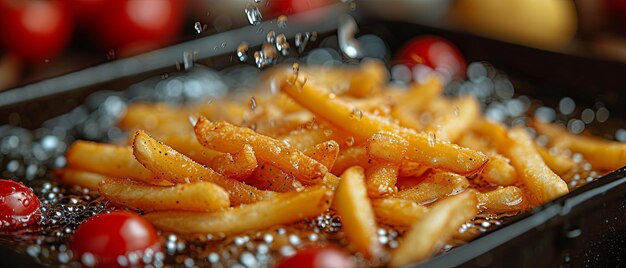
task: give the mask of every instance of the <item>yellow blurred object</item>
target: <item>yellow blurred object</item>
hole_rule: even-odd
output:
[[[536,47],[555,49],[563,46],[569,42],[575,34],[577,25],[577,16],[574,1],[568,0],[461,0],[456,3],[453,14],[459,26],[469,31],[490,37]]]

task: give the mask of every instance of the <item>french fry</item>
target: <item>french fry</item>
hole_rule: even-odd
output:
[[[329,208],[332,197],[332,191],[323,186],[313,186],[302,192],[291,192],[278,195],[272,199],[230,209],[225,211],[212,213],[169,211],[150,213],[144,216],[158,228],[167,231],[171,231],[183,234],[206,233],[222,233],[229,234],[262,229],[277,225],[294,223],[310,217],[315,217]]]
[[[495,214],[509,212],[516,212],[524,210],[527,206],[524,195],[521,189],[515,186],[509,186],[507,187],[503,187],[484,193],[477,193],[478,203],[479,201],[479,207],[483,208],[482,210],[487,213],[493,213]]]
[[[608,170],[612,170],[617,169],[626,165],[626,143],[606,140],[580,135],[576,135],[572,134],[563,128],[552,124],[543,123],[538,120],[534,120],[533,125],[539,133],[548,136],[555,146],[569,148],[571,151],[581,153],[592,166],[599,169]]]
[[[84,188],[92,190],[98,190],[98,184],[105,179],[105,176],[101,174],[95,173],[79,170],[69,168],[65,168],[56,171],[55,173],[57,181],[65,185],[78,185]]]
[[[254,186],[260,189],[283,193],[284,192],[288,192],[296,190],[299,182],[294,178],[294,176],[287,173],[269,163],[260,163],[259,165],[249,177],[245,179],[246,183]]]
[[[304,183],[310,184],[314,184],[321,180],[328,170],[325,166],[305,155],[297,149],[292,148],[277,140],[266,136],[261,135],[248,128],[237,127],[225,122],[212,122],[205,118],[201,117],[198,121],[195,128],[197,138],[203,146],[223,152],[235,152],[241,148],[244,144],[250,144],[253,148],[257,159],[270,163],[293,175]]]
[[[176,131],[180,131],[187,132],[193,130],[187,119],[189,113],[176,109],[164,104],[135,103],[128,106],[126,112],[119,122],[120,127],[127,130],[134,129],[142,129],[148,131],[165,131],[169,132]]]
[[[334,140],[333,135],[335,131],[331,129],[321,128],[309,129],[305,128],[292,131],[287,135],[279,137],[281,141],[299,150],[303,151],[317,144],[331,140]]]
[[[303,151],[304,154],[310,157],[325,166],[328,170],[332,169],[338,156],[339,152],[339,144],[333,140],[327,141],[316,145]]]
[[[133,152],[131,147],[106,144],[84,141],[76,141],[70,147],[67,152],[67,156],[68,166],[73,169],[77,169],[112,177],[126,178],[130,178],[154,184],[159,182],[150,171],[142,166],[133,156]]]
[[[175,150],[187,156],[193,160],[201,164],[206,165],[211,164],[214,158],[222,155],[222,153],[214,150],[209,149],[201,145],[197,140],[193,132],[187,133],[170,133],[162,135],[158,135],[157,138],[165,144],[171,147]]]
[[[247,177],[251,175],[257,167],[258,163],[255,155],[253,150],[251,146],[246,143],[239,152],[233,154],[229,153],[225,153],[220,156],[213,159],[211,166],[214,170],[223,175],[230,178],[237,180],[242,180]]]
[[[436,79],[430,79],[424,84],[412,84],[407,93],[396,97],[397,103],[395,107],[392,111],[392,116],[398,119],[400,124],[405,127],[421,130],[425,125],[421,122],[420,122],[417,115],[426,108],[431,101],[439,96],[443,91],[443,87],[440,80]]]
[[[337,159],[332,170],[332,174],[341,174],[347,169],[352,166],[360,166],[364,168],[368,168],[373,165],[373,159],[370,158],[365,147],[366,146],[355,146],[353,147],[349,147],[340,151],[338,155]]]
[[[510,164],[510,160],[502,155],[495,153],[491,153],[493,154],[489,154],[489,161],[488,163],[480,174],[480,176],[488,182],[494,184],[503,186],[514,185],[517,181],[517,174],[515,168]]]
[[[380,132],[373,135],[367,139],[366,146],[367,151],[370,157],[376,160],[381,161],[395,163],[399,164],[403,160],[409,146],[408,142],[401,137],[392,133],[386,132]]]
[[[225,189],[229,193],[231,204],[234,206],[241,204],[253,203],[262,200],[269,199],[275,196],[275,193],[261,190],[241,182],[224,177],[211,169],[203,166],[197,163],[169,147],[153,139],[141,131],[137,131],[133,142],[134,154],[138,161],[161,178],[174,183],[184,183],[204,181],[214,183]]]
[[[568,189],[567,184],[546,165],[533,146],[533,141],[523,128],[514,128],[509,131],[508,140],[508,145],[505,146],[505,155],[510,159],[520,178],[533,195],[535,200],[542,204],[568,193]]]
[[[428,212],[428,208],[409,200],[393,198],[381,198],[379,199],[374,199],[371,201],[374,213],[379,220],[392,225],[399,226],[411,226],[423,217]]]
[[[410,263],[422,261],[432,255],[441,248],[447,239],[457,232],[459,226],[475,217],[477,213],[477,206],[478,202],[474,192],[466,192],[440,201],[433,205],[423,218],[414,224],[408,232],[404,235],[402,243],[393,253],[389,266],[394,267],[399,267]]]
[[[367,193],[369,197],[374,198],[378,198],[387,196],[395,194],[398,191],[395,185],[396,184],[399,170],[398,164],[390,163],[379,163],[367,169],[366,174],[366,183]]]
[[[302,72],[316,78],[323,84],[335,89],[336,94],[345,94],[357,97],[362,97],[371,96],[380,91],[389,78],[385,65],[382,61],[376,60],[363,61],[359,66],[351,67],[336,68],[334,71],[330,72],[325,68],[309,67],[303,67]]]
[[[480,115],[480,107],[476,99],[472,96],[465,96],[457,100],[453,100],[450,104],[453,107],[451,112],[448,112],[444,115],[435,119],[433,123],[426,128],[425,131],[434,133],[438,139],[441,139],[454,142],[467,130]]]
[[[563,175],[567,173],[573,169],[577,165],[572,159],[565,156],[551,153],[549,150],[541,146],[535,144],[535,149],[540,155],[543,160],[550,169],[559,175]]]
[[[405,199],[413,201],[419,204],[424,204],[431,203],[441,198],[451,195],[457,194],[465,190],[469,185],[468,180],[463,176],[454,173],[446,172],[435,172],[418,184],[414,186],[399,191],[392,197]]]
[[[481,170],[488,160],[484,154],[448,143],[429,139],[426,135],[402,128],[389,121],[365,112],[356,111],[348,104],[338,98],[332,96],[328,91],[312,82],[306,82],[302,80],[295,81],[293,75],[281,84],[281,90],[287,94],[304,107],[308,109],[318,116],[330,122],[337,127],[346,130],[358,138],[365,139],[381,131],[395,133],[407,140],[410,146],[406,156],[410,161],[426,164],[432,167],[465,175],[471,175]]]
[[[399,177],[411,178],[415,178],[423,176],[426,172],[430,170],[428,166],[412,162],[405,159],[402,162],[399,169]]]
[[[312,121],[314,118],[310,112],[306,111],[300,111],[293,113],[287,114],[275,119],[273,118],[266,120],[254,123],[256,127],[255,130],[258,133],[266,136],[275,137],[286,134],[292,130],[300,128],[308,122]]]
[[[343,226],[343,229],[347,237],[356,248],[360,252],[367,257],[376,257],[382,255],[382,248],[377,239],[377,227],[373,211],[367,194],[364,171],[362,167],[355,166],[347,169],[342,175],[335,192],[335,196],[333,200],[333,207],[339,216]]]
[[[185,184],[178,184],[171,186],[159,186],[151,185],[126,179],[108,178],[99,184],[99,192],[104,196],[112,201],[129,207],[146,211],[171,210],[198,211],[217,211],[227,209],[230,205],[228,193],[220,187],[212,183],[206,182],[197,182]]]

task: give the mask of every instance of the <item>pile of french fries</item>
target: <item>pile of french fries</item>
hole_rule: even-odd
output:
[[[570,158],[538,145],[524,128],[509,128],[482,118],[477,100],[471,97],[449,98],[442,95],[443,86],[436,77],[424,84],[414,84],[405,89],[387,85],[387,71],[382,63],[371,61],[356,67],[339,67],[334,69],[277,67],[266,72],[261,84],[278,86],[281,92],[272,94],[268,86],[248,93],[204,104],[174,108],[161,104],[136,103],[130,106],[119,125],[134,135],[123,145],[76,141],[67,152],[68,166],[57,173],[60,182],[94,189],[113,202],[145,212],[145,217],[159,229],[183,234],[206,233],[231,234],[295,223],[331,210],[337,214],[353,250],[371,259],[387,254],[377,238],[377,225],[384,224],[408,228],[398,248],[392,251],[389,266],[398,266],[427,259],[458,233],[460,226],[480,215],[515,214],[568,193],[567,176],[578,165]],[[540,133],[550,138],[550,146],[581,153],[597,170],[607,171],[626,165],[626,144],[571,134],[559,126],[533,121],[531,125]]]

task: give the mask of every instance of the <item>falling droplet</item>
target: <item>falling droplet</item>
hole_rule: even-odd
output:
[[[197,33],[201,33],[203,31],[203,27],[201,23],[199,22],[195,22],[194,26],[194,30],[195,29]]]
[[[363,115],[363,113],[360,109],[356,108],[353,108],[351,112],[351,115],[350,116],[354,118],[362,119]]]
[[[257,105],[256,99],[253,97],[251,97],[250,100],[250,110],[253,111],[256,109]]]
[[[289,48],[290,46],[285,35],[283,34],[279,34],[276,38],[276,47],[279,52],[284,56],[287,56],[289,52]]]
[[[428,143],[429,147],[434,147],[436,142],[436,135],[435,133],[431,131],[432,132],[428,132]]]
[[[340,17],[338,31],[338,40],[339,46],[343,54],[350,58],[359,58],[362,54],[361,47],[359,41],[354,38],[355,35],[358,30],[358,27],[353,17],[349,15],[344,15]]]
[[[276,40],[276,35],[274,31],[270,31],[270,33],[269,31],[266,37],[266,42],[270,43],[274,43]]]
[[[298,49],[298,52],[301,53],[303,52],[309,40],[310,34],[311,33],[296,33],[295,38],[295,44]]]
[[[196,124],[198,120],[199,116],[198,114],[191,114],[193,115],[189,115],[188,119],[191,125],[195,127]]]
[[[237,56],[241,62],[246,62],[248,58],[247,52],[248,53],[249,46],[247,42],[242,42],[238,47],[237,52]]]
[[[287,16],[283,15],[280,15],[277,19],[277,23],[279,28],[283,29],[287,27]]]
[[[193,53],[189,52],[190,51],[186,51],[184,52],[183,53],[183,69],[186,71],[190,70],[193,67],[194,63],[193,57]]]
[[[257,25],[261,22],[262,18],[262,16],[260,11],[257,6],[252,4],[248,4],[244,10],[250,24],[253,25]]]

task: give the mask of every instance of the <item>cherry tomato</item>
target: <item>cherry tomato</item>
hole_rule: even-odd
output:
[[[38,0],[12,1],[10,0],[0,0],[0,42],[8,51],[16,53],[30,61],[41,61],[54,58],[60,54],[66,46],[71,36],[73,24],[72,18],[67,6],[63,2],[55,0],[44,1]]]
[[[292,267],[307,268],[328,268],[339,267],[348,268],[355,267],[354,263],[350,260],[350,256],[344,252],[338,249],[330,247],[311,247],[299,251],[294,255],[279,262],[276,268],[288,268]]]
[[[105,9],[109,1],[105,0],[69,0],[70,5],[75,19],[78,26],[85,29],[88,29],[93,26],[94,22],[100,17],[102,13],[101,10]]]
[[[183,12],[186,1],[178,0],[157,0],[147,1],[117,0],[115,1],[108,1],[104,8],[100,11],[101,16],[97,17],[92,33],[95,34],[95,37],[107,51],[111,49],[115,50],[117,54],[124,55],[134,54],[156,48],[165,45],[174,41],[181,31],[184,16]]]
[[[268,2],[266,11],[268,15],[272,18],[277,17],[281,15],[287,15],[294,14],[307,11],[313,9],[319,8],[330,4],[338,1],[328,0],[272,0]]]
[[[458,49],[450,42],[442,38],[434,36],[423,36],[412,40],[402,49],[401,49],[396,58],[398,63],[407,65],[410,68],[419,64],[423,64],[440,71],[444,71],[452,77],[464,77],[466,69],[466,62]]]
[[[102,267],[121,266],[125,260],[130,264],[128,256],[134,255],[139,261],[144,252],[149,249],[155,252],[160,250],[160,243],[156,231],[153,226],[137,213],[117,211],[105,214],[100,214],[88,219],[78,227],[72,239],[71,248],[77,258],[84,266],[97,267]]]
[[[31,189],[20,183],[10,180],[0,179],[0,230],[13,230],[37,223],[40,218],[40,201]]]

